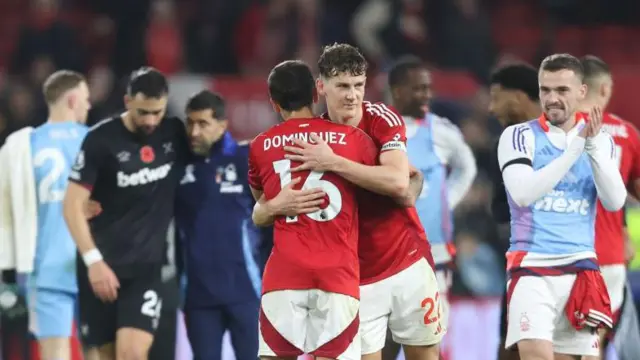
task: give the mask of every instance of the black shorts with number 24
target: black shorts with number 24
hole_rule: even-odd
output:
[[[123,328],[135,328],[154,334],[159,324],[162,307],[162,302],[164,287],[162,281],[161,266],[145,266],[131,271],[131,269],[121,272],[114,269],[120,283],[117,299],[113,303],[104,302],[95,296],[88,278],[87,268],[80,257],[77,261],[78,299],[80,310],[80,332],[84,346],[97,347],[115,342],[117,330]]]

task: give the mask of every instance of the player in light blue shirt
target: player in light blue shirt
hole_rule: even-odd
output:
[[[508,319],[505,347],[509,348],[517,344],[521,360],[575,359],[584,356],[598,357],[600,352],[596,327],[602,326],[611,327],[611,311],[605,285],[598,268],[594,245],[596,202],[598,198],[607,211],[618,211],[624,204],[627,193],[615,159],[615,149],[612,138],[601,130],[602,114],[597,108],[587,115],[577,112],[577,106],[584,98],[586,87],[583,82],[584,71],[579,60],[567,53],[548,56],[541,64],[538,76],[540,100],[544,113],[537,119],[507,127],[500,137],[498,148],[498,158],[509,202],[511,231],[510,247],[507,254],[509,281],[507,287]],[[585,319],[587,324],[576,327],[575,319]]]
[[[87,130],[85,123],[90,105],[88,88],[84,76],[78,73],[62,70],[51,75],[43,85],[43,94],[48,105],[49,113],[48,121],[31,132],[31,146],[37,204],[37,220],[38,228],[33,272],[29,276],[27,291],[30,312],[29,319],[29,329],[39,340],[42,360],[63,360],[71,358],[69,338],[71,336],[77,290],[75,270],[76,247],[63,218],[63,200],[71,167],[75,160]]]
[[[389,72],[389,84],[393,105],[403,117],[407,131],[407,151],[410,163],[422,174],[424,183],[421,192],[414,203],[422,225],[426,232],[433,256],[441,299],[443,323],[447,323],[449,305],[446,298],[452,279],[451,266],[454,254],[452,239],[453,229],[452,212],[470,188],[477,172],[474,156],[458,128],[447,120],[429,112],[428,105],[432,97],[430,72],[419,58],[408,57],[397,62]],[[398,351],[393,349],[390,336],[382,359],[394,359]]]

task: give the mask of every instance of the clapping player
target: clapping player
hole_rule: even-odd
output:
[[[586,87],[583,83],[584,70],[579,60],[568,54],[558,54],[547,57],[542,63],[539,72],[540,101],[544,112],[538,119],[506,128],[499,140],[498,158],[508,196],[511,215],[511,244],[507,254],[509,278],[507,286],[508,320],[506,348],[517,344],[521,360],[578,359],[582,356],[599,356],[599,341],[595,329],[612,325],[609,298],[597,263],[594,245],[594,229],[597,198],[608,211],[617,211],[623,206],[626,198],[626,190],[616,164],[613,139],[601,130],[603,113],[596,107],[586,117],[577,112],[580,101],[584,99]]]

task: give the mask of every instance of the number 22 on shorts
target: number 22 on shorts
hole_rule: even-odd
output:
[[[440,320],[441,314],[440,304],[439,297],[439,292],[436,292],[434,297],[427,297],[423,299],[421,303],[421,307],[425,309],[424,322],[425,325],[430,325]],[[434,315],[434,311],[437,313]]]
[[[342,206],[342,197],[340,191],[334,184],[329,181],[321,179],[325,172],[311,171],[302,186],[303,190],[314,188],[321,188],[327,194],[329,201],[327,208],[311,213],[304,215],[313,220],[321,222],[329,221],[337,217],[341,210]],[[279,175],[281,188],[284,187],[292,181],[291,170],[291,161],[286,159],[273,162],[274,171]],[[287,223],[298,222],[298,216],[294,217],[287,217]]]

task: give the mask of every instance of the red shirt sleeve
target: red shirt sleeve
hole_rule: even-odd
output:
[[[378,145],[380,152],[392,150],[397,150],[406,151],[406,129],[405,124],[401,116],[393,107],[380,103],[365,103],[365,114],[371,122],[369,135],[373,138]]]
[[[260,170],[258,165],[257,156],[256,152],[259,147],[260,143],[256,138],[251,142],[249,150],[248,171],[248,182],[251,187],[256,190],[263,191],[262,180],[260,174]]]
[[[640,136],[636,128],[631,123],[626,123],[629,135],[630,152],[632,161],[631,163],[632,165],[630,175],[631,182],[640,178]]]

